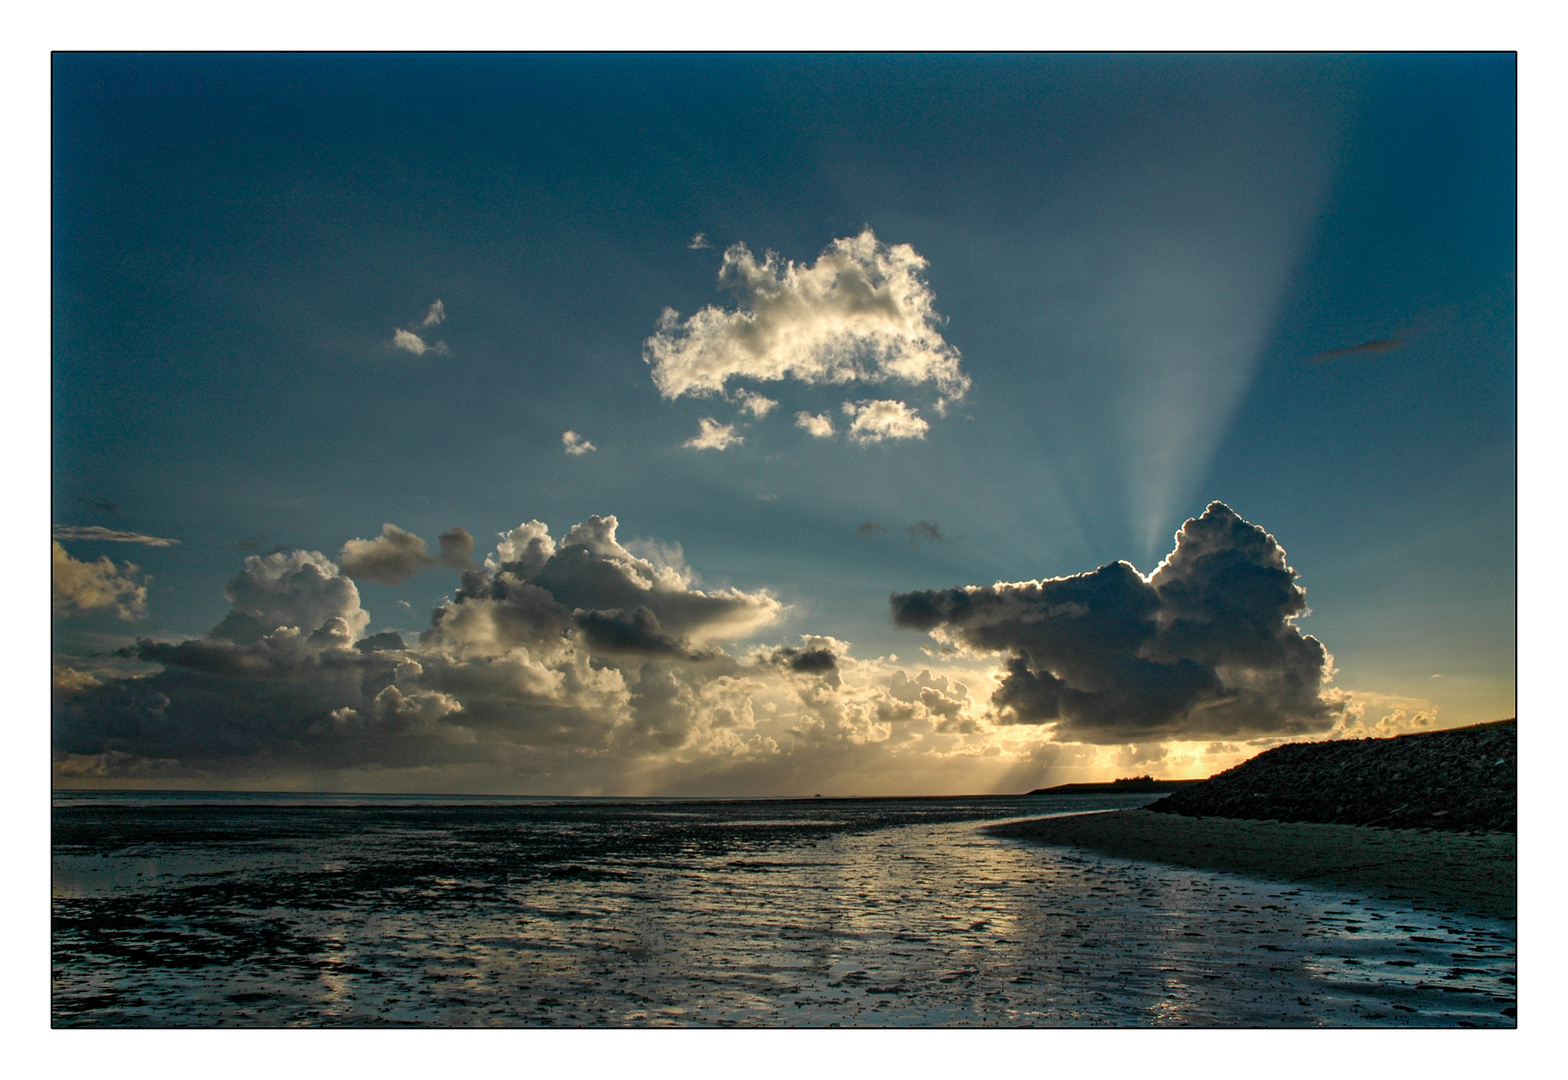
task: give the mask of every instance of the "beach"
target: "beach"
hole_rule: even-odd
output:
[[[1362,898],[1335,887],[1236,876],[986,835],[990,824],[1098,808],[1109,813],[1054,822],[1121,821],[1148,796],[754,801],[508,800],[431,798],[58,794],[53,829],[52,1012],[56,1026],[613,1026],[1118,1026],[1127,1027],[1514,1026],[1515,925],[1506,919],[1450,911],[1429,903]]]
[[[1338,888],[1391,899],[1410,899],[1503,919],[1516,918],[1516,834],[1501,832],[1474,833],[1367,826],[1204,817],[1131,809],[1117,811],[1054,816],[987,826],[989,834],[1056,847],[1071,847],[1114,857]]]

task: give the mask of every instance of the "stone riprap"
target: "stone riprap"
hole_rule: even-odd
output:
[[[1469,727],[1388,738],[1288,744],[1274,748],[1204,782],[1151,803],[1149,811],[1187,816],[1469,831],[1515,831],[1517,814],[1517,724],[1513,719]]]

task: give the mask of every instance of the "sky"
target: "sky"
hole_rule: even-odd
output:
[[[993,793],[1129,775],[1208,776],[1283,740],[1394,735],[1515,715],[1515,68],[1513,55],[135,55],[55,53],[52,68],[52,745],[56,785],[613,795],[840,795]]]

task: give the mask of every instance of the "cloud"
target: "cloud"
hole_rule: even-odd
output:
[[[51,587],[52,612],[55,617],[66,617],[98,610],[111,610],[122,620],[130,621],[147,617],[147,586],[151,579],[128,561],[118,566],[104,555],[94,562],[83,562],[72,557],[57,540],[52,540]]]
[[[101,511],[116,514],[120,512],[120,504],[107,500],[78,496],[75,501]]]
[[[256,634],[269,634],[281,627],[307,634],[323,629],[333,620],[339,620],[356,639],[369,622],[369,615],[361,609],[357,586],[318,551],[295,550],[246,557],[243,570],[228,582],[224,594],[234,608],[212,633],[237,641],[254,640]],[[376,541],[351,541],[361,545],[375,545],[391,531],[396,534],[409,535],[388,524]]]
[[[344,544],[337,561],[348,576],[388,585],[400,585],[422,570],[437,564],[437,560],[429,556],[427,541],[390,523],[384,523],[381,535],[371,539],[351,539]]]
[[[923,439],[930,425],[903,402],[891,400],[872,400],[844,404],[843,412],[854,419],[848,433],[850,439],[863,445],[888,439]]]
[[[1008,655],[992,702],[1003,723],[1053,724],[1057,738],[1106,744],[1167,739],[1307,734],[1328,731],[1345,712],[1345,695],[1329,687],[1333,662],[1320,642],[1300,632],[1292,620],[1307,613],[1305,596],[1276,539],[1217,501],[1179,530],[1174,550],[1147,579],[1124,561],[1071,577],[897,594],[890,599],[896,625],[929,631],[940,641],[972,650]]]
[[[772,409],[778,405],[778,401],[748,390],[743,389],[735,392],[734,399],[741,411],[760,419],[766,416]]]
[[[1309,358],[1310,362],[1319,363],[1351,356],[1364,355],[1377,355],[1395,350],[1406,344],[1406,339],[1401,337],[1365,341],[1358,345],[1321,352]]]
[[[403,349],[412,353],[417,356],[421,356],[428,352],[445,355],[448,351],[444,342],[438,341],[433,344],[429,344],[417,334],[410,331],[399,328],[394,330],[394,336],[391,343],[393,347]]]
[[[836,432],[830,416],[823,414],[812,414],[805,411],[795,413],[795,425],[804,429],[813,436],[819,438],[829,438]]]
[[[438,561],[444,566],[459,569],[466,569],[472,566],[472,558],[475,548],[475,541],[472,535],[460,526],[454,526],[450,531],[437,535],[440,554]]]
[[[877,522],[868,520],[857,527],[854,531],[854,536],[865,536],[872,535],[876,533],[886,533],[888,530]]]
[[[443,302],[438,298],[430,307],[421,324],[424,327],[437,326],[443,323],[446,317]]]
[[[882,660],[856,660],[848,643],[818,634],[732,653],[722,646],[776,625],[787,609],[766,590],[698,589],[677,543],[619,542],[615,517],[590,517],[557,540],[542,523],[530,520],[503,534],[481,567],[471,568],[416,641],[390,631],[367,637],[355,585],[319,553],[299,551],[251,557],[227,590],[234,608],[207,636],[174,642],[138,641],[124,656],[159,668],[149,675],[63,672],[55,678],[55,773],[64,780],[311,776],[321,785],[364,784],[580,793],[704,788],[735,793],[812,791],[838,782],[888,787],[887,776],[929,791],[937,775],[991,776],[1007,765],[980,747],[997,732],[1014,743],[1021,729],[988,726],[963,680],[929,671],[905,674]]]
[[[155,547],[166,547],[180,544],[180,540],[156,537],[129,531],[112,529],[96,526],[77,526],[57,525],[52,528],[52,538],[56,540],[135,543]]]
[[[941,543],[946,541],[937,522],[932,521],[918,520],[909,527],[910,541],[911,547],[915,547],[919,540]]]
[[[769,251],[760,264],[743,243],[725,251],[718,282],[737,293],[740,306],[732,312],[709,306],[683,321],[673,309],[664,309],[657,333],[644,342],[644,359],[663,398],[722,394],[729,379],[776,381],[791,378],[810,385],[896,380],[912,384],[931,383],[945,399],[962,398],[971,382],[961,369],[959,352],[943,339],[933,294],[921,275],[928,263],[907,244],[889,246],[878,241],[869,228],[856,237],[834,240],[813,264],[798,264]]]
[[[686,448],[723,450],[732,445],[738,445],[744,443],[744,437],[736,434],[734,424],[720,424],[712,418],[701,418],[699,422],[699,434],[681,444]]]
[[[578,456],[598,450],[596,446],[585,438],[574,431],[568,430],[562,434],[562,441],[567,455]]]
[[[1288,566],[1265,533],[1214,527],[1221,511],[1211,508],[1205,522],[1189,522],[1172,558],[1148,581],[1133,573],[1127,594],[1152,591],[1167,619],[1152,632],[1122,625],[1140,605],[1097,582],[1077,582],[1080,594],[1039,599],[1018,585],[930,594],[945,658],[908,670],[891,657],[856,658],[849,643],[823,634],[757,641],[793,613],[767,588],[701,587],[679,544],[648,539],[620,542],[615,516],[592,516],[558,536],[536,519],[497,535],[493,549],[475,566],[467,533],[453,529],[441,553],[468,560],[458,587],[432,613],[420,634],[372,633],[353,579],[318,551],[289,551],[249,557],[225,591],[233,608],[207,635],[176,641],[139,640],[110,665],[56,671],[52,693],[55,772],[63,784],[169,780],[328,790],[483,791],[547,794],[797,794],[831,790],[891,793],[1024,790],[1066,780],[1108,778],[1119,761],[1161,761],[1160,736],[1146,723],[1113,722],[1102,739],[1088,726],[1015,715],[1021,684],[971,639],[991,633],[1008,659],[1022,654],[1029,686],[1040,681],[1032,658],[1077,649],[1081,660],[1049,667],[1071,690],[1087,694],[1082,671],[1104,668],[1108,643],[1145,637],[1149,663],[1208,665],[1235,688],[1299,718],[1266,651],[1254,641],[1269,569],[1287,574],[1275,610],[1294,609]],[[1206,726],[1190,719],[1223,711],[1202,700],[1172,724],[1183,732]],[[950,592],[962,594],[984,618],[957,614]],[[1162,634],[1173,627],[1185,653],[1173,660]],[[1404,701],[1388,726],[1419,724]],[[1150,697],[1148,681],[1133,686],[1135,704]],[[1247,729],[1243,710],[1220,727]],[[1082,640],[1064,624],[1093,631]],[[1224,625],[1204,628],[1204,612]]]
[[[711,247],[706,234],[702,232],[697,232],[687,244],[688,249],[693,250],[704,250]]]

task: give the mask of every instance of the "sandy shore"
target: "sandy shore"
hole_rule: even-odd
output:
[[[986,827],[992,835],[1055,846],[1076,847],[1111,856],[1209,870],[1262,876],[1315,885],[1330,885],[1381,896],[1431,902],[1479,914],[1516,918],[1516,835],[1509,833],[1472,834],[1315,823],[1289,823],[1211,817],[1195,818],[1140,809],[1015,821]]]

